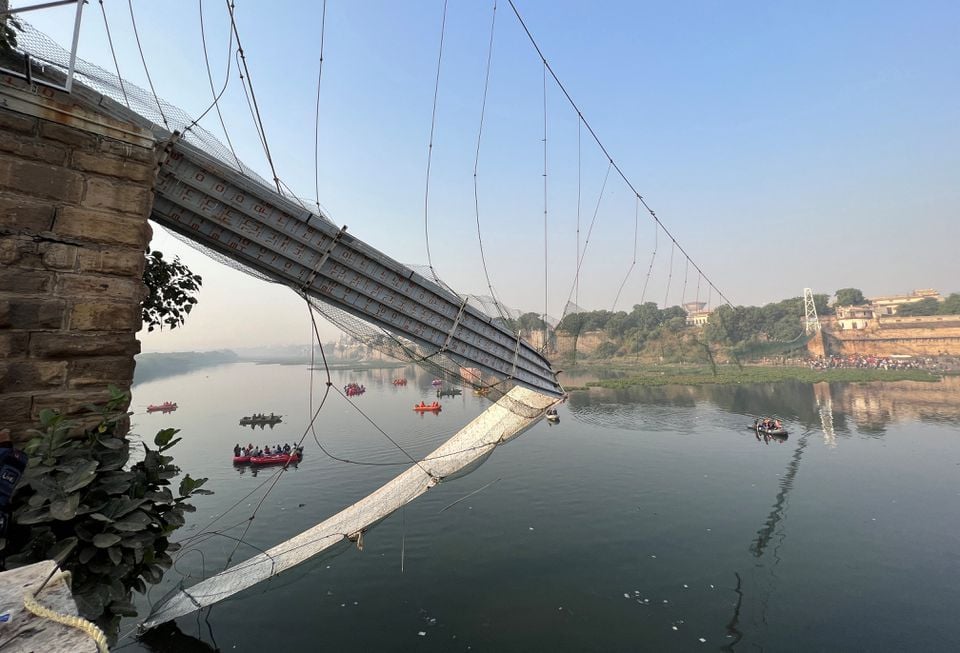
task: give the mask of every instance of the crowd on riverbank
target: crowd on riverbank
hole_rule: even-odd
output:
[[[850,355],[845,356],[833,355],[828,357],[820,357],[809,359],[808,363],[811,369],[817,370],[834,369],[846,369],[923,370],[937,372],[958,369],[958,360],[952,357],[927,358],[923,357],[899,358],[876,356]]]

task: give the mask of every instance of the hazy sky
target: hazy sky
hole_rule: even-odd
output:
[[[931,286],[943,292],[960,291],[960,4],[953,2],[585,2],[514,0],[549,61],[619,165],[692,257],[735,304],[758,304],[800,294],[806,285],[825,293],[852,285],[873,296]],[[424,264],[424,183],[443,1],[387,2],[328,0],[320,109],[319,201],[338,224],[404,263]],[[543,147],[543,67],[505,0],[498,0],[490,82],[478,172],[481,227],[493,285],[509,306],[541,312],[544,304]],[[473,173],[493,1],[453,0],[448,9],[434,143],[429,212],[433,265],[457,291],[486,294],[474,212]],[[236,0],[238,25],[278,174],[302,197],[314,198],[313,144],[321,2]],[[156,228],[154,247],[179,256],[205,278],[199,306],[184,330],[141,335],[145,351],[309,342],[309,323],[304,305],[288,290],[257,281],[213,262]],[[561,316],[576,270],[577,195],[580,190],[581,244],[593,216],[608,163],[583,129],[579,187],[577,117],[552,81],[547,81],[548,313]],[[154,85],[161,96],[196,116],[211,103],[201,46],[198,2],[134,0],[138,28]],[[579,303],[588,309],[609,309],[634,257],[635,199],[612,173],[601,202],[580,277]],[[233,65],[231,84],[222,104],[230,136],[242,160],[270,177]],[[122,76],[146,87],[126,1],[105,1]],[[655,239],[652,221],[641,213],[636,261],[617,308],[628,308],[641,299]],[[218,87],[226,71],[228,22],[223,2],[203,2],[207,42]],[[85,9],[79,55],[113,71],[99,3]],[[661,234],[645,299],[664,304],[669,276],[670,245]],[[68,44],[73,11],[55,8],[26,15],[35,27]],[[684,261],[676,252],[667,300],[671,305],[696,296],[696,274],[683,283]],[[202,123],[216,135],[221,133],[213,112]]]

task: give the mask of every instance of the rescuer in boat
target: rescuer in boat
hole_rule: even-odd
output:
[[[234,457],[240,457],[242,453],[242,450],[238,443],[236,443],[234,449]]]

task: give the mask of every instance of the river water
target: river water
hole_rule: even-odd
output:
[[[357,651],[960,651],[956,612],[960,596],[960,377],[939,383],[793,384],[643,388],[572,393],[556,426],[543,422],[497,451],[472,474],[439,486],[366,533],[362,552],[350,544],[215,606],[208,614],[187,616],[139,641],[123,640],[127,650],[176,651],[352,650]],[[154,603],[177,581],[190,582],[221,570],[235,548],[234,563],[298,533],[361,498],[407,467],[406,457],[372,422],[415,457],[426,454],[487,407],[488,400],[468,394],[444,400],[441,414],[416,414],[411,405],[434,398],[429,376],[412,369],[333,372],[333,384],[363,383],[368,392],[349,401],[332,394],[305,440],[305,460],[274,482],[276,470],[254,470],[230,464],[234,443],[282,444],[302,438],[309,419],[310,370],[306,366],[239,363],[138,384],[133,390],[134,432],[148,436],[169,425],[182,429],[183,440],[172,452],[183,471],[209,479],[214,495],[197,497],[187,526],[176,535],[200,544],[183,555],[148,599]],[[745,427],[755,415],[778,415],[791,431],[786,441],[761,441]],[[282,413],[284,422],[271,430],[238,427],[239,417],[255,412]],[[177,400],[180,410],[168,415],[143,413],[146,404]],[[322,396],[324,372],[315,374],[315,403]],[[407,387],[393,387],[396,375],[410,379]]]

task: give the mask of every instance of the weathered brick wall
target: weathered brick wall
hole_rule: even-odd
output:
[[[85,114],[75,99],[63,109],[63,97],[50,96],[46,107],[41,96],[32,114],[0,108],[0,428],[10,428],[16,440],[24,438],[26,429],[35,426],[40,409],[57,408],[86,424],[92,420],[85,406],[105,401],[108,384],[129,389],[139,345],[135,335],[141,325],[139,304],[146,290],[141,281],[145,251],[152,233],[147,221],[153,199],[152,188],[157,162],[156,149],[145,145],[144,131],[129,125],[135,144],[90,131],[91,123],[45,109],[53,107],[100,120],[95,110]]]
[[[574,345],[576,345],[576,350],[578,355],[591,355],[605,342],[609,340],[604,332],[600,331],[582,332],[577,338],[569,334],[562,332],[557,332],[556,337],[558,355],[562,357],[572,357]]]
[[[894,355],[927,356],[960,356],[960,316],[931,316],[898,318],[894,316],[873,320],[866,329],[852,330],[838,330],[834,320],[824,320],[824,338],[828,354],[889,356]]]

